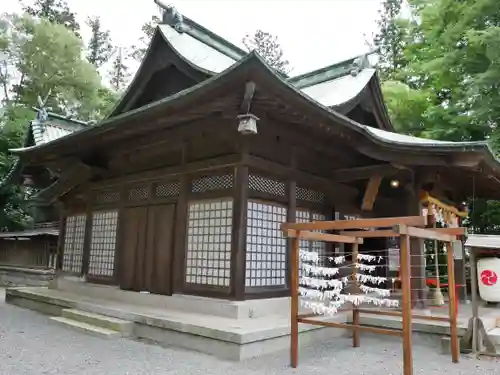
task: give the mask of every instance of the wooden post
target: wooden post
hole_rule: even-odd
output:
[[[297,368],[298,364],[298,330],[299,298],[298,294],[299,282],[298,278],[299,244],[299,239],[298,236],[291,240],[290,269],[290,282],[291,298],[290,321],[290,360],[292,368]]]
[[[245,300],[245,285],[246,263],[246,238],[247,216],[248,182],[248,167],[240,165],[235,167],[235,182],[233,192],[233,201],[232,241],[231,262],[231,295],[236,300]]]
[[[455,282],[454,259],[454,253],[453,242],[446,242],[447,250],[448,276],[448,284],[449,306],[450,325],[451,341],[451,345],[452,363],[458,363],[459,359],[458,335],[457,330],[457,305]]]
[[[410,280],[411,275],[410,258],[410,249],[409,236],[405,235],[400,235],[400,273],[402,288],[402,316],[403,344],[403,366],[404,368],[403,375],[413,375],[412,344],[412,304]]]
[[[472,311],[473,318],[472,335],[472,353],[477,354],[480,348],[479,345],[478,318],[479,320],[479,299],[477,287],[477,261],[475,251],[477,250],[473,247],[470,252],[470,256],[469,261],[470,265],[471,287]]]
[[[359,310],[357,306],[353,305],[352,311],[353,329],[353,347],[360,347],[359,332],[358,328],[360,324],[360,314]],[[357,270],[356,265],[359,248],[357,242],[352,245],[352,274],[351,272],[354,288],[353,286],[354,293],[359,293],[359,290],[356,277]]]

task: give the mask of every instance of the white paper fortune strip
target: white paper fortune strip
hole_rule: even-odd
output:
[[[356,274],[356,281],[363,283],[370,283],[379,285],[385,282],[386,282],[387,278],[368,275],[362,274]]]
[[[304,263],[300,266],[304,272],[309,275],[310,274],[318,276],[333,276],[338,274],[339,273],[339,269],[338,268],[334,268],[315,266],[308,264]]]
[[[370,273],[374,272],[376,270],[377,266],[378,265],[368,265],[360,263],[356,263],[355,266],[357,268],[361,270],[362,271],[366,271]]]

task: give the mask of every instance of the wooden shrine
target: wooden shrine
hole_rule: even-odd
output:
[[[421,214],[420,191],[438,188],[443,196],[454,202],[461,202],[471,194],[474,178],[477,196],[496,198],[500,196],[500,175],[497,162],[484,142],[461,143],[426,140],[394,133],[383,101],[376,69],[362,56],[296,77],[282,77],[254,52],[248,54],[191,20],[175,14],[158,26],[145,59],[129,88],[110,116],[99,124],[35,147],[12,150],[25,165],[46,167],[58,176],[57,181],[38,194],[38,198],[61,206],[61,233],[58,266],[62,274],[82,276],[90,283],[106,283],[127,290],[165,295],[186,294],[234,300],[244,300],[291,296],[289,244],[280,231],[281,223],[332,220],[346,216],[367,217],[415,216]],[[360,252],[387,248],[384,236],[372,236],[359,245]],[[421,239],[412,237],[409,250],[413,254],[423,254]],[[423,264],[413,264],[412,272],[423,273]],[[360,90],[345,90],[345,84]]]

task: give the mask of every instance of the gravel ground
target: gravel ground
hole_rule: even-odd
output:
[[[317,344],[301,350],[299,367],[296,371],[288,367],[288,353],[284,352],[256,360],[250,360],[239,363],[221,361],[205,355],[176,349],[164,348],[124,339],[106,340],[79,333],[59,326],[40,314],[3,303],[3,295],[0,289],[0,375],[70,375],[74,374],[97,375],[120,375],[169,374],[173,375],[206,374],[263,375],[270,374],[379,375],[402,374],[402,353],[400,341],[375,337],[362,337],[361,348],[354,349],[350,347],[350,339],[338,339],[327,343]],[[460,364],[452,364],[450,357],[437,354],[436,347],[419,339],[414,349],[415,374],[428,375],[438,374],[489,375],[500,375],[500,363],[490,359],[478,360],[462,357]]]

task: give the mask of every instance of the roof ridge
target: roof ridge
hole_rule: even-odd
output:
[[[190,18],[185,16],[180,13],[173,7],[168,7],[164,10],[163,19],[159,25],[167,25],[171,27],[179,33],[185,32],[192,37],[209,46],[221,53],[237,61],[249,53],[221,36],[207,29]]]
[[[85,121],[72,118],[68,116],[65,116],[57,114],[52,112],[48,112],[48,117],[51,118],[51,117],[54,118],[66,121],[85,126],[89,126],[90,124],[90,122],[89,121]]]
[[[351,72],[351,70],[357,59],[365,58],[377,52],[377,50],[372,50],[368,52],[353,57],[310,71],[290,78],[289,81],[293,84],[300,88],[304,88],[313,85],[326,81],[338,78]],[[360,66],[361,70],[364,66]]]

